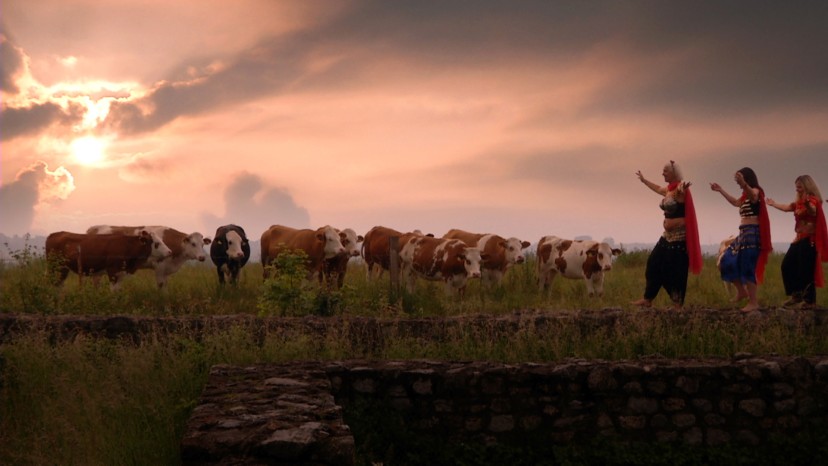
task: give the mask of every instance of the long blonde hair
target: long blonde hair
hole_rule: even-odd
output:
[[[822,203],[823,199],[821,194],[817,185],[813,179],[810,175],[802,175],[797,177],[795,181],[797,183],[802,183],[804,190],[804,194],[809,194],[814,196],[818,198],[820,203]]]

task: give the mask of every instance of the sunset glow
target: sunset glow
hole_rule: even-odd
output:
[[[105,152],[106,144],[102,139],[90,136],[86,136],[74,140],[71,144],[71,148],[72,154],[76,162],[82,165],[89,166],[95,166],[101,163],[105,158]]]
[[[343,2],[244,0],[121,1],[83,0],[7,0],[0,21],[0,78],[2,168],[0,234],[47,234],[55,230],[84,231],[91,224],[160,224],[211,235],[222,223],[238,223],[255,239],[272,223],[301,228],[329,225],[364,232],[377,225],[442,234],[452,228],[518,237],[535,243],[541,236],[612,238],[618,243],[654,243],[663,232],[658,200],[635,176],[637,170],[658,184],[665,161],[676,160],[693,186],[702,244],[715,244],[735,231],[739,214],[708,186],[715,181],[737,195],[732,173],[744,166],[752,166],[769,197],[790,202],[795,177],[808,173],[828,192],[828,74],[828,59],[822,45],[828,42],[828,3],[672,2],[595,0],[590,2],[526,1],[518,8],[507,2],[393,2],[362,0]],[[774,241],[790,241],[793,218],[771,211]],[[61,167],[60,176],[44,172],[47,167]],[[59,187],[66,197],[45,196]]]

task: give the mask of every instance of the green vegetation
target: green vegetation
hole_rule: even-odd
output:
[[[104,277],[96,287],[91,279],[70,275],[62,289],[55,288],[50,281],[47,264],[42,255],[28,248],[15,253],[13,264],[0,264],[0,312],[43,314],[109,315],[114,313],[151,316],[253,314],[266,316],[331,315],[384,317],[395,316],[422,317],[473,314],[506,314],[518,309],[613,309],[636,310],[628,303],[640,297],[644,287],[644,269],[648,252],[636,251],[622,255],[615,261],[614,270],[606,274],[604,297],[588,297],[584,281],[556,278],[547,294],[539,292],[536,281],[535,260],[530,253],[526,263],[509,270],[501,287],[483,291],[478,280],[470,281],[464,300],[447,296],[442,283],[419,280],[415,293],[392,290],[385,274],[385,280],[372,282],[367,280],[364,264],[352,261],[342,290],[327,290],[304,280],[300,254],[284,254],[276,266],[280,272],[263,282],[261,264],[251,262],[242,270],[239,285],[219,287],[214,268],[208,264],[189,264],[171,277],[164,293],[157,290],[152,271],[144,270],[124,279],[119,292],[111,292]],[[702,275],[689,277],[686,308],[733,309],[727,290],[719,278],[714,258],[708,256]],[[760,287],[760,305],[774,307],[786,300],[779,270],[782,254],[773,254],[769,262],[764,283]],[[667,308],[671,304],[663,291],[655,301],[656,307]],[[820,288],[817,303],[819,307],[828,307],[828,295]]]
[[[241,314],[271,316],[327,315],[387,318],[450,316],[469,314],[505,315],[517,310],[619,309],[629,316],[624,325],[594,327],[566,320],[544,329],[525,326],[512,333],[484,326],[458,327],[439,340],[416,339],[401,332],[379,341],[363,338],[358,329],[345,323],[329,329],[322,337],[299,334],[267,334],[263,338],[241,328],[212,332],[197,338],[190,335],[152,336],[136,343],[78,338],[57,343],[44,334],[30,334],[0,346],[0,464],[114,465],[119,464],[178,464],[178,445],[187,419],[206,380],[209,367],[217,363],[244,364],[309,359],[321,360],[355,358],[384,359],[430,358],[451,360],[554,361],[568,357],[622,359],[654,354],[670,357],[727,356],[739,352],[759,354],[803,355],[828,353],[828,341],[818,328],[793,326],[768,318],[759,325],[731,320],[713,321],[690,314],[681,321],[668,312],[647,315],[628,305],[643,292],[646,252],[633,252],[620,257],[607,277],[603,298],[589,298],[582,282],[557,278],[546,296],[537,291],[533,259],[509,272],[502,288],[484,291],[472,281],[463,300],[447,297],[441,284],[420,282],[415,293],[391,291],[388,282],[367,282],[364,267],[353,263],[342,290],[322,292],[315,284],[292,285],[297,264],[282,264],[282,274],[263,282],[260,264],[247,264],[237,286],[219,287],[213,267],[202,265],[186,266],[169,280],[168,290],[158,292],[151,270],[126,278],[119,292],[111,292],[104,279],[99,286],[71,275],[61,290],[52,286],[44,258],[28,248],[18,253],[13,264],[0,264],[0,313],[169,316]],[[733,308],[709,257],[703,274],[689,278],[687,308]],[[760,294],[760,302],[771,307],[785,300],[779,273],[780,255],[773,255]],[[828,292],[819,289],[818,306],[828,307]],[[666,309],[670,304],[662,292],[655,305]]]

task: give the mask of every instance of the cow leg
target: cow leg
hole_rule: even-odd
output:
[[[408,292],[412,293],[415,291],[416,283],[416,275],[410,270],[403,269],[401,274],[406,284],[406,288]]]
[[[117,272],[108,272],[110,283],[110,287],[112,291],[118,291],[120,288],[122,279],[127,273],[123,271],[119,271]]]
[[[551,287],[551,285],[557,273],[554,269],[541,273],[539,278],[540,286],[540,291],[544,292],[548,291]]]
[[[218,264],[216,268],[217,272],[218,280],[220,285],[224,285],[225,283],[225,277],[223,269],[225,266],[225,264]]]
[[[228,264],[228,268],[230,275],[230,281],[232,285],[236,285],[238,282],[238,278],[241,267],[235,261]]]
[[[156,271],[156,280],[157,288],[160,290],[165,288],[166,284],[166,276],[164,270],[159,267]]]
[[[603,272],[599,272],[594,274],[592,279],[593,283],[593,288],[596,296],[601,297],[603,296]]]

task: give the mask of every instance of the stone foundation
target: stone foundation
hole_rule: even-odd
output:
[[[759,445],[775,437],[828,430],[828,358],[791,358],[770,357],[727,360],[646,360],[609,362],[575,360],[554,364],[501,364],[485,362],[390,361],[382,362],[351,361],[330,363],[309,362],[247,367],[214,366],[206,389],[188,424],[181,448],[184,464],[352,464],[355,444],[342,417],[342,407],[359,404],[399,415],[411,436],[434,436],[453,443],[525,445],[528,439],[563,445],[590,442],[598,438],[621,442],[668,443],[711,448],[729,443],[746,446]]]

